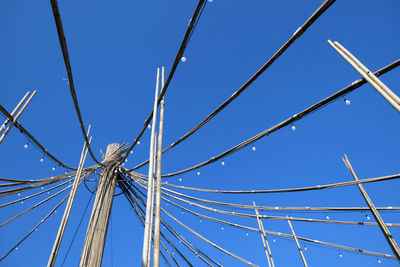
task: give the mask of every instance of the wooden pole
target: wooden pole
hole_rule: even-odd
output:
[[[149,262],[149,253],[151,253],[149,246],[151,242],[150,233],[151,235],[152,224],[150,220],[153,213],[152,204],[152,196],[154,195],[154,191],[152,191],[154,180],[154,153],[155,133],[157,113],[157,105],[159,86],[159,82],[160,70],[161,69],[157,68],[157,76],[155,93],[154,102],[153,112],[151,133],[150,146],[150,151],[149,162],[150,160],[148,175],[147,201],[146,204],[146,214],[143,244],[142,255],[142,267],[148,267],[150,263]]]
[[[379,93],[398,111],[400,112],[400,98],[395,94],[369,70],[353,55],[339,43],[328,40],[328,42],[346,61],[370,83],[377,91]]]
[[[394,254],[394,255],[400,264],[400,249],[396,242],[382,218],[373,203],[369,196],[365,190],[362,184],[357,184],[358,187],[365,201],[369,207],[374,217],[377,222],[387,241]],[[345,158],[342,158],[342,159],[356,181],[358,181],[358,178],[349,160],[345,154]]]
[[[69,197],[67,204],[65,208],[63,217],[60,224],[59,228],[53,247],[47,266],[50,267],[54,266],[59,249],[65,230],[69,217],[72,207],[78,186],[79,181],[82,173],[83,167],[84,166],[88,151],[85,142],[84,144],[78,168],[71,191]],[[91,126],[89,124],[87,135],[89,135]],[[91,142],[92,138],[89,139],[89,145]]]
[[[305,267],[308,267],[306,260],[300,245],[298,241],[298,239],[295,233],[292,225],[289,218],[287,219],[289,220],[287,220],[291,230],[296,243],[302,259],[303,263]]]
[[[154,250],[153,254],[154,258],[153,265],[155,267],[159,267],[160,255],[160,219],[161,197],[161,167],[162,145],[163,134],[164,118],[164,100],[162,98],[160,108],[160,115],[159,130],[158,141],[157,164],[157,170],[156,193],[156,205],[155,214],[154,237]],[[161,83],[162,89],[164,85],[164,67],[162,67]]]
[[[17,111],[21,106],[24,101],[25,103],[26,98],[29,96],[30,92],[28,91],[20,101],[11,113],[12,114],[10,114],[13,118],[14,116]],[[1,127],[0,128],[0,133],[5,129],[6,125],[10,122],[10,118],[7,117],[5,121]]]
[[[121,156],[119,147],[119,144],[113,144],[108,145],[105,160],[102,162],[109,162],[108,164],[104,164],[99,180],[97,191],[87,231],[83,248],[79,265],[81,267],[100,267],[102,260],[107,231],[112,206],[117,174],[115,173],[115,169],[118,163],[117,159]]]
[[[270,248],[265,232],[260,216],[259,212],[257,208],[254,208],[256,214],[259,227],[260,233],[265,251],[267,259],[268,265],[270,267],[275,267]],[[255,202],[253,200],[253,205],[256,206]]]
[[[30,96],[28,99],[25,103],[20,110],[13,119],[11,123],[6,129],[0,138],[0,145],[4,139],[13,126],[17,121],[19,117],[20,117],[22,113],[26,108],[36,94],[37,93],[36,89]]]

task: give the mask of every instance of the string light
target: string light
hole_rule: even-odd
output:
[[[40,162],[44,162],[44,158],[43,156],[40,160]]]
[[[25,150],[26,149],[29,147],[29,143],[26,143],[24,146]]]
[[[186,60],[186,57],[182,56],[181,60],[182,62],[186,62],[187,58]]]
[[[24,204],[24,201],[21,201],[21,204]]]
[[[56,169],[55,165],[53,168],[52,166],[52,171],[55,171]]]
[[[352,103],[351,102],[350,100],[345,98],[344,100],[346,105],[348,106]]]
[[[307,251],[308,247],[307,249],[307,246],[304,246],[304,250]]]
[[[339,253],[339,257],[342,258],[343,258],[343,255],[340,251]]]
[[[200,175],[200,171],[197,171],[197,175],[199,176]]]
[[[128,162],[128,159],[126,157],[125,162]]]
[[[19,194],[18,192],[18,196],[21,196],[20,192]]]
[[[208,0],[209,3],[212,3],[214,1],[212,0]]]
[[[246,236],[250,235],[248,234],[250,233],[246,232]]]
[[[253,144],[252,149],[252,151],[256,151],[256,148]]]
[[[131,149],[130,154],[133,154],[133,151]]]
[[[182,178],[180,176],[179,181],[180,182],[182,182]]]
[[[294,131],[296,130],[296,126],[295,125],[291,125],[291,130]]]
[[[224,226],[222,224],[221,229],[222,230],[224,230]]]
[[[379,259],[377,259],[378,264],[382,264],[382,261]]]
[[[202,219],[200,219],[200,223],[202,223]]]
[[[326,219],[329,220],[330,219],[329,215],[326,215]]]
[[[151,125],[149,123],[147,127],[149,129],[151,129]]]
[[[221,165],[224,166],[225,164],[225,163],[222,159]]]
[[[276,241],[276,239],[274,237],[273,240],[274,244]]]
[[[369,215],[367,213],[366,218],[368,220],[370,220],[371,219]]]
[[[139,146],[141,143],[139,139],[137,143]]]
[[[44,188],[42,185],[41,189],[43,190]]]

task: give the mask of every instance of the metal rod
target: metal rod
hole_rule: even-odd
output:
[[[400,249],[396,242],[382,218],[377,210],[374,205],[372,201],[362,185],[358,183],[358,187],[365,201],[369,207],[374,217],[377,222],[387,241],[394,254],[394,255],[400,264]],[[342,158],[342,159],[352,175],[355,180],[359,180],[349,160],[345,154],[345,158]]]
[[[54,266],[56,259],[61,243],[70,214],[74,200],[78,186],[79,181],[86,159],[88,151],[85,141],[84,143],[78,167],[78,170],[74,180],[64,212],[58,231],[56,238],[53,245],[53,248],[48,261],[47,267],[51,267]],[[91,125],[88,126],[87,136],[90,133]],[[92,138],[90,138],[89,145],[91,142]]]
[[[37,91],[35,90],[30,96],[28,99],[16,115],[13,119],[11,123],[6,129],[0,138],[0,145],[4,139],[15,123],[21,115],[23,111],[24,111],[35,95],[36,95]]]
[[[20,101],[11,113],[10,115],[13,117],[17,111],[21,106],[24,101],[25,101],[28,96],[29,96],[30,92],[28,91]],[[10,118],[7,117],[5,121],[1,127],[0,128],[0,133],[5,129],[6,125],[10,122]]]
[[[290,219],[287,220],[291,230],[299,251],[304,265],[306,267],[308,267],[305,257],[298,241],[297,236],[296,236],[292,225],[290,221]]]
[[[275,267],[274,262],[272,256],[271,250],[265,232],[259,212],[254,201],[253,200],[253,204],[257,218],[258,223],[260,231],[260,233],[264,247],[267,258],[268,264],[269,267]]]
[[[153,264],[154,267],[158,267],[160,262],[160,219],[161,197],[161,166],[162,144],[163,137],[164,117],[164,99],[162,99],[160,107],[160,119],[159,126],[158,141],[157,146],[158,144],[157,159],[157,170],[156,193],[156,207],[155,212],[154,235],[154,248],[153,255],[154,259]],[[165,87],[164,86],[164,67],[162,67],[161,82],[161,88]]]
[[[152,236],[154,225],[154,201],[155,185],[154,178],[151,184],[151,193],[150,198],[151,196],[150,205],[150,211],[151,209],[150,217],[149,221],[150,227],[148,242],[147,247],[148,251],[147,260],[147,266],[150,267],[151,263],[151,245],[154,240]],[[155,178],[156,162],[156,157],[157,137],[157,132],[155,132],[154,137],[153,158],[153,168],[152,166],[153,172],[153,178],[154,176]]]
[[[157,101],[158,97],[159,83],[160,70],[161,69],[157,68],[157,76],[154,103],[152,121],[151,136],[150,141],[150,154],[149,158],[150,162],[148,176],[149,174],[149,180],[147,194],[146,215],[145,224],[143,245],[142,256],[142,267],[147,267],[149,263],[148,262],[148,257],[149,251],[148,244],[151,240],[150,235],[150,229],[152,228],[152,224],[150,224],[150,217],[153,212],[151,208],[151,203],[150,205],[152,194],[152,185],[154,182],[154,144],[155,140],[154,140],[156,124],[157,112]]]

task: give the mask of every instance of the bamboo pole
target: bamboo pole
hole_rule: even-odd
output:
[[[148,261],[150,251],[149,250],[149,242],[151,243],[150,233],[152,228],[152,224],[150,222],[150,218],[153,212],[151,203],[153,193],[152,192],[152,185],[154,182],[154,154],[155,132],[157,113],[157,103],[159,87],[159,82],[160,70],[161,69],[157,68],[157,76],[154,103],[152,121],[150,148],[150,152],[149,161],[150,161],[148,174],[149,180],[147,194],[146,216],[145,223],[144,236],[142,254],[142,267],[149,267],[149,259]]]
[[[358,183],[358,187],[365,201],[369,207],[374,217],[377,222],[387,241],[395,256],[399,263],[400,263],[400,249],[396,242],[382,218],[377,210],[374,205],[372,201],[362,185]],[[342,159],[352,175],[355,180],[359,180],[349,160],[345,154],[345,158],[342,158]]]
[[[334,43],[328,39],[328,42],[347,62],[358,72],[375,88],[377,92],[381,94],[396,110],[400,112],[400,98],[395,94],[371,72],[353,55],[341,45],[335,41]]]
[[[147,266],[150,267],[151,263],[151,249],[152,239],[154,242],[154,238],[152,236],[154,224],[154,199],[155,185],[154,181],[156,164],[156,153],[155,153],[157,145],[157,132],[155,132],[154,137],[153,158],[153,168],[152,166],[153,172],[153,182],[151,183],[151,187],[150,204],[149,202],[151,212],[150,215],[149,223],[150,227],[149,236],[147,246],[147,252],[148,250],[147,259]]]
[[[260,215],[258,209],[256,208],[254,208],[256,214],[259,227],[260,233],[265,251],[269,267],[275,267],[274,262],[272,256],[271,250],[266,236],[262,222],[261,218],[260,220]],[[253,202],[254,207],[257,207],[254,201]]]
[[[11,113],[10,115],[13,117],[17,111],[21,106],[24,101],[25,103],[26,98],[29,96],[30,92],[28,91],[20,101]],[[0,133],[5,129],[6,125],[10,122],[10,118],[7,117],[5,121],[1,127],[0,128]]]
[[[161,166],[162,144],[163,135],[164,119],[164,99],[162,99],[160,107],[160,113],[159,132],[158,139],[157,166],[157,170],[156,203],[155,215],[154,234],[154,248],[153,255],[154,259],[153,264],[154,267],[158,267],[160,262],[160,219],[161,197]],[[162,67],[161,84],[161,88],[165,87],[164,86],[164,67]]]
[[[308,267],[306,260],[300,245],[298,241],[297,236],[296,236],[292,225],[289,218],[288,217],[287,221],[289,225],[296,243],[300,254],[304,265],[306,267]]]
[[[0,138],[0,145],[4,139],[18,119],[36,94],[37,93],[36,89],[30,96],[22,107],[13,119],[10,125],[6,128],[4,132]]]
[[[78,186],[79,181],[86,159],[88,151],[87,146],[86,148],[86,143],[84,143],[78,167],[78,170],[73,183],[67,204],[66,205],[56,238],[54,242],[53,248],[48,261],[47,267],[51,267],[54,266],[56,259],[61,243],[66,227],[72,207]],[[89,125],[87,135],[89,135],[90,131],[91,125]],[[89,144],[90,144],[92,140],[90,137]]]
[[[119,162],[118,160],[121,156],[121,150],[119,145],[114,143],[107,146],[106,158],[103,162],[107,161],[112,163],[103,165],[102,173],[101,173],[98,185],[96,196],[93,207],[92,212],[87,230],[79,265],[81,267],[100,267],[101,265],[108,226],[113,200],[115,190],[116,178],[115,168]]]

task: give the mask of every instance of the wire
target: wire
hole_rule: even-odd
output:
[[[59,165],[65,168],[72,170],[76,170],[76,168],[71,167],[65,164],[58,159],[45,149],[45,147],[38,142],[36,138],[31,135],[17,120],[14,124],[14,126],[20,130],[31,142],[49,158],[54,161]],[[11,115],[1,104],[0,107],[0,111],[11,121],[13,121],[13,117]]]
[[[213,157],[208,160],[183,170],[163,175],[162,177],[169,177],[188,172],[195,169],[205,166],[218,160],[248,145],[266,136],[283,128],[304,117],[314,111],[326,105],[334,100],[355,89],[366,83],[365,79],[360,79],[345,88],[322,100],[309,107],[287,119],[256,135],[225,151],[218,155]],[[375,75],[378,76],[387,72],[399,66],[400,64],[400,59],[391,64],[376,72],[375,71]],[[136,169],[134,168],[129,171]]]
[[[71,94],[75,108],[79,121],[82,133],[87,147],[92,158],[97,164],[102,165],[95,157],[92,151],[86,132],[82,116],[80,110],[76,93],[74,86],[74,82],[72,72],[68,51],[66,40],[63,28],[60,14],[57,2],[57,0],[50,0],[53,12],[54,19],[56,24],[58,36],[60,44],[61,49],[63,54],[64,61],[68,76],[68,82]]]
[[[176,141],[162,151],[163,153],[174,147],[186,139],[198,130],[221,111],[225,108],[234,100],[245,90],[269,67],[288,49],[293,42],[297,39],[319,18],[336,0],[325,0],[323,3],[307,20],[289,39],[263,66],[230,97],[226,100],[203,120],[188,132]],[[143,166],[149,162],[146,161],[131,169],[131,171]]]
[[[194,30],[196,25],[199,18],[199,15],[205,4],[206,0],[199,0],[198,4],[190,21],[183,39],[179,48],[170,72],[157,100],[157,108],[164,96],[169,85],[178,66],[182,56],[186,48],[192,33]],[[121,162],[124,162],[126,158],[127,158],[134,147],[140,139],[151,120],[153,111],[153,109],[146,120],[142,129],[132,144],[129,148],[125,156]]]

